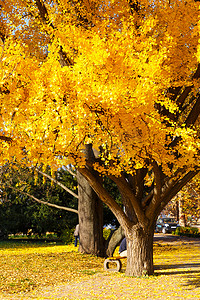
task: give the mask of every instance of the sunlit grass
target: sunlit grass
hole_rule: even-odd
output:
[[[93,275],[94,273],[102,271],[102,267],[103,259],[88,255],[84,255],[77,253],[77,249],[72,245],[48,245],[18,244],[8,243],[6,247],[0,243],[0,291],[12,293],[25,292],[41,287],[69,282],[82,277]]]
[[[77,252],[78,249],[71,245],[42,244],[16,243],[8,243],[0,243],[0,293],[5,296],[10,295],[11,299],[14,294],[34,293],[41,292],[44,288],[67,284],[71,284],[88,280],[92,280],[99,276],[107,276],[106,287],[107,284],[116,286],[116,291],[113,287],[113,293],[117,293],[117,289],[121,290],[126,289],[126,293],[133,292],[138,293],[138,299],[149,299],[147,298],[142,298],[150,288],[152,294],[164,292],[168,291],[180,295],[186,286],[187,294],[180,299],[191,299],[186,297],[191,289],[193,294],[200,292],[200,250],[199,246],[189,245],[154,245],[154,252],[155,276],[140,278],[129,278],[125,277],[126,260],[123,260],[123,265],[122,272],[118,273],[105,272],[103,269],[103,258],[96,257],[89,255],[84,255]],[[120,294],[118,299],[123,299],[123,294]],[[167,297],[165,299],[172,299]]]

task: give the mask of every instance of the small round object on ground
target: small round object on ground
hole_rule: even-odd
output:
[[[104,270],[107,271],[112,271],[119,272],[121,269],[122,265],[120,260],[118,259],[111,259],[107,258],[109,259],[105,259],[104,264]],[[109,265],[111,263],[113,264],[114,263],[116,264],[116,268],[110,268]]]

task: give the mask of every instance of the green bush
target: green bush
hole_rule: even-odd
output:
[[[53,233],[49,233],[44,236],[48,239],[53,239],[57,238],[57,234]]]
[[[199,228],[191,227],[177,227],[175,233],[175,235],[183,236],[194,237],[200,237],[200,233],[198,229]]]
[[[75,229],[71,229],[67,228],[65,229],[61,232],[60,239],[63,243],[68,244],[72,243],[72,242],[74,238],[74,234],[73,236],[74,230]]]

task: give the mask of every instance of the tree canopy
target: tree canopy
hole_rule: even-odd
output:
[[[147,161],[156,161],[167,174],[172,170],[168,163],[176,158],[176,168],[194,166],[199,145],[197,127],[193,125],[198,116],[199,108],[193,109],[195,103],[199,97],[198,38],[199,40],[198,19],[198,4],[194,1],[90,1],[36,1],[2,1],[1,48],[1,122],[3,145],[3,152],[8,147],[7,139],[12,138],[12,144],[20,147],[33,162],[41,159],[49,163],[61,157],[67,157],[69,161],[78,166],[84,163],[83,144],[92,143],[95,149],[101,148],[101,153],[95,167],[102,172],[108,172],[115,175],[124,170],[129,173],[146,165]],[[70,61],[69,66],[62,67],[58,61],[65,55]],[[177,140],[177,136],[182,141],[172,148],[173,140]],[[9,154],[13,156],[13,148],[9,147]]]

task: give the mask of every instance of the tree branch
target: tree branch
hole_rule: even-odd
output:
[[[12,138],[4,136],[0,136],[0,140],[2,140],[7,142],[11,142],[12,140]]]
[[[78,199],[78,195],[73,192],[64,185],[49,175],[43,172],[37,168],[36,167],[36,171],[52,181],[61,187],[66,191],[72,195],[74,197]]]
[[[162,199],[159,207],[158,208],[157,214],[161,212],[162,210],[171,199],[184,187],[186,183],[187,183],[195,176],[199,173],[199,170],[194,170],[196,171],[190,171],[184,176],[180,179],[173,183],[170,179],[171,183],[169,183],[169,186],[165,191],[161,197]]]
[[[152,215],[156,208],[159,204],[161,194],[162,186],[162,172],[159,167],[156,161],[153,161],[152,166],[153,166],[154,178],[154,184],[152,200],[150,202],[146,210],[145,214],[149,219],[151,215]]]
[[[5,34],[0,31],[0,37],[3,43],[5,43]]]
[[[142,206],[138,199],[135,196],[132,190],[127,181],[120,177],[118,178],[114,176],[113,175],[112,179],[117,185],[121,191],[125,194],[126,198],[131,202],[131,206],[134,207],[134,210],[137,217],[138,221],[140,221],[142,224],[147,225],[148,221],[145,216],[143,211]]]
[[[128,197],[127,196],[126,190],[122,189],[121,188],[119,183],[118,185],[118,181],[120,180],[126,181],[125,177],[123,176],[122,176],[119,178],[112,175],[113,176],[109,175],[111,176],[107,176],[114,182],[115,182],[122,197],[123,204],[125,208],[125,212],[128,217],[131,221],[135,223],[137,222],[137,218],[135,214],[134,207],[133,207],[131,199]],[[135,192],[133,191],[132,191],[133,193]],[[131,188],[132,190],[132,185]]]
[[[193,86],[194,87],[193,83],[192,85],[186,87],[182,90],[183,87],[174,87],[176,88],[171,87],[168,91],[170,95],[170,99],[173,101],[176,101],[177,106],[178,104],[179,111],[174,114],[169,113],[169,110],[163,107],[162,108],[162,114],[165,115],[166,115],[172,119],[170,120],[177,121],[181,113],[183,113],[184,109],[182,109],[183,105],[184,105],[185,101],[192,90]],[[192,79],[199,79],[200,77],[200,64],[198,64],[197,68],[193,76],[192,75]],[[193,119],[192,117],[188,120],[188,124],[187,126],[191,125],[192,119]],[[159,109],[161,109],[160,106]],[[193,123],[194,124],[194,121]]]
[[[39,0],[35,0],[36,5],[39,11],[40,16],[42,20],[45,24],[48,24],[49,23],[49,19],[47,10],[43,1]],[[53,26],[52,23],[51,26]]]
[[[135,181],[136,179],[136,194],[135,194],[137,199],[142,199],[144,191],[144,179],[147,173],[147,168],[143,168],[136,170]]]
[[[193,107],[193,108],[190,112],[187,118],[185,124],[186,122],[186,126],[188,126],[193,125],[196,121],[198,117],[200,114],[200,96],[199,96],[196,101],[196,102]]]
[[[116,217],[121,225],[123,226],[121,227],[126,227],[131,228],[132,225],[125,214],[122,209],[111,196],[106,190],[101,183],[92,173],[87,167],[83,168],[78,169],[78,170],[88,181],[90,185],[99,197],[110,209]]]
[[[154,196],[156,201],[160,198],[162,185],[162,172],[156,161],[153,161],[152,166],[153,166],[154,178]]]
[[[77,177],[77,174],[71,171],[69,168],[65,167],[67,169],[67,173],[68,171],[72,176]]]
[[[48,14],[48,12],[44,3],[42,0],[35,0],[36,5],[39,11],[39,14],[44,24],[48,25],[49,24],[54,30],[55,28],[52,22],[50,22]],[[67,55],[63,50],[62,46],[60,46],[59,53],[58,51],[60,58],[60,64],[63,68],[63,66],[68,66],[73,65],[73,62]]]
[[[18,192],[23,194],[29,197],[35,201],[41,204],[47,205],[51,207],[54,207],[55,208],[64,210],[78,214],[78,210],[70,208],[65,207],[58,205],[54,204],[44,201],[40,200],[32,195],[26,192],[24,192],[13,187],[9,187],[17,191]]]

